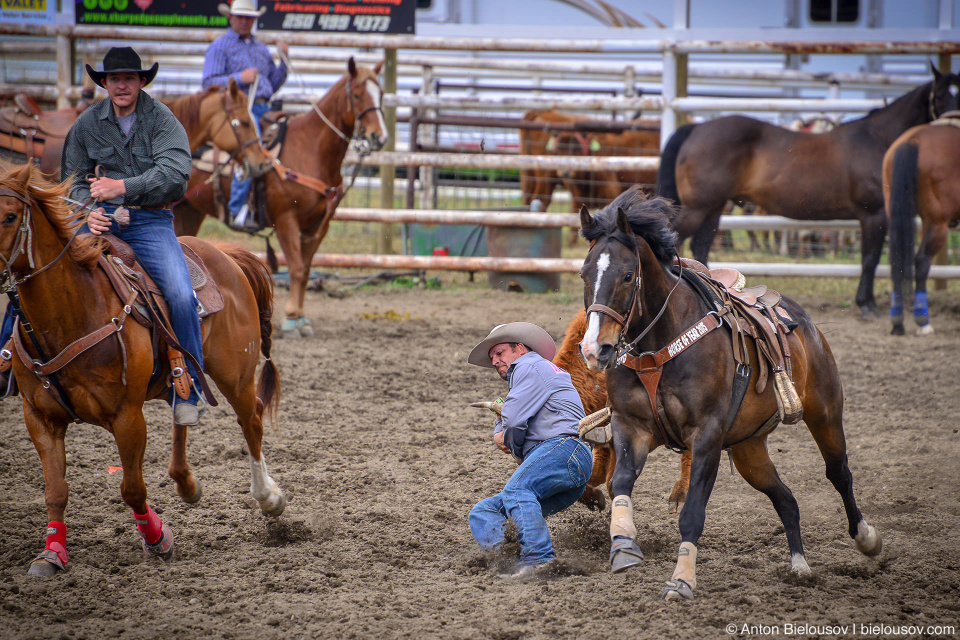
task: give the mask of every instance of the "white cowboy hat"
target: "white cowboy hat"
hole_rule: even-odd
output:
[[[232,4],[220,3],[217,8],[221,14],[225,16],[234,15],[248,17],[261,17],[266,10],[266,7],[261,7],[258,11],[254,4],[254,0],[233,0]]]
[[[468,357],[468,363],[479,366],[493,368],[489,353],[490,349],[497,344],[506,343],[522,343],[547,360],[552,360],[556,353],[556,345],[552,337],[542,328],[534,324],[526,322],[515,322],[496,326],[483,341],[473,348]]]

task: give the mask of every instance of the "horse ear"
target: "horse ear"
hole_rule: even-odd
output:
[[[624,233],[628,235],[633,235],[633,233],[628,220],[626,214],[622,208],[618,206],[617,217],[617,228]]]
[[[582,203],[579,215],[580,213],[581,229],[586,229],[592,226],[594,221],[593,220],[586,205]]]
[[[357,74],[357,69],[356,62],[352,56],[348,59],[347,68],[349,73],[352,78],[356,78]]]
[[[932,72],[934,76],[935,81],[939,81],[941,79],[942,75],[934,64],[933,61],[928,59],[929,64]]]
[[[379,75],[384,64],[384,60],[379,60],[373,68],[374,73]]]
[[[236,98],[240,90],[234,78],[232,76],[229,81],[228,87],[231,98]]]

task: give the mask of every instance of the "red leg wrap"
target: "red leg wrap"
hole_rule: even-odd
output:
[[[45,549],[54,551],[60,560],[65,565],[68,561],[68,555],[66,549],[66,527],[64,523],[59,521],[50,521],[46,531],[46,545]]]
[[[145,541],[149,544],[156,544],[159,540],[162,534],[162,522],[152,508],[148,506],[147,514],[133,514],[137,523],[137,527]]]

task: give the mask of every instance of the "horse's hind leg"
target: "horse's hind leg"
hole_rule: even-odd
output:
[[[810,570],[806,560],[802,545],[799,524],[799,506],[793,494],[780,478],[773,463],[769,457],[765,438],[746,440],[730,448],[730,456],[740,475],[754,488],[768,496],[783,523],[791,556],[791,571],[799,575],[810,575]]]
[[[916,254],[915,263],[915,305],[913,311],[914,320],[918,327],[917,335],[927,335],[933,333],[933,328],[929,321],[929,315],[927,295],[927,281],[933,257],[942,249],[947,240],[948,230],[945,224],[935,224],[925,223],[921,240]]]
[[[202,496],[202,487],[193,475],[186,458],[187,427],[174,424],[173,431],[171,453],[171,459],[168,469],[169,476],[175,481],[177,492],[184,501],[191,504],[198,502]]]
[[[242,386],[242,392],[227,388],[218,384],[219,388],[236,412],[249,451],[251,471],[251,493],[265,515],[275,517],[281,515],[286,505],[286,499],[280,487],[269,474],[266,462],[262,452],[262,443],[263,429],[262,416],[264,408],[262,402],[257,398],[252,379],[248,384]]]
[[[804,403],[804,418],[819,448],[826,465],[826,476],[841,496],[849,526],[848,532],[855,542],[858,549],[864,554],[870,556],[878,555],[882,549],[882,540],[875,528],[867,523],[857,505],[853,490],[853,482],[847,459],[845,439],[842,428],[835,428],[821,421],[818,416],[812,415]]]

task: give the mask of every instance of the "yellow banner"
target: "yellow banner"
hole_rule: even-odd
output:
[[[0,0],[0,8],[6,11],[42,12],[46,12],[47,8],[47,0]]]

